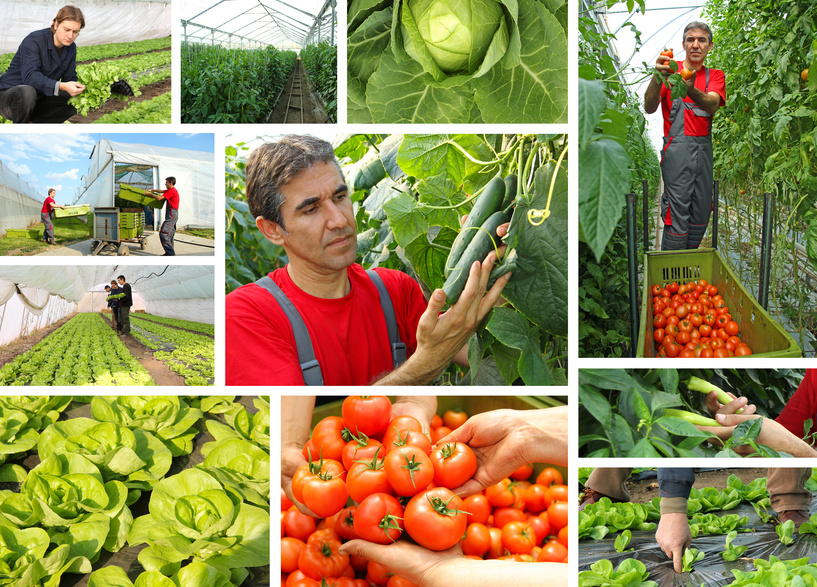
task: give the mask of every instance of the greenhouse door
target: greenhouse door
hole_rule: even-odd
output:
[[[121,208],[133,208],[138,205],[123,199],[118,198],[119,188],[119,184],[125,184],[143,189],[143,190],[164,189],[163,184],[159,177],[158,167],[150,165],[143,164],[115,163],[114,189],[115,199],[114,206]],[[146,228],[154,229],[156,225],[154,209],[148,206],[144,206],[143,210],[145,213],[145,224]]]

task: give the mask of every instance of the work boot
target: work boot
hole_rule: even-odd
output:
[[[54,245],[56,244],[55,239],[49,239],[49,244]]]
[[[778,514],[779,523],[782,524],[789,520],[793,520],[794,522],[795,530],[798,530],[801,525],[809,520],[809,515],[807,510],[786,510]]]
[[[624,500],[605,495],[589,487],[585,487],[583,496],[581,498],[579,507],[579,511],[583,511],[586,506],[593,504],[606,497],[614,503],[623,503]]]

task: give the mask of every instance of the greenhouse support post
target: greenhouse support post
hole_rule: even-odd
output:
[[[637,353],[638,339],[638,326],[639,322],[637,294],[638,290],[637,261],[637,243],[636,201],[636,197],[634,193],[630,193],[626,195],[627,234],[629,291],[630,305],[630,321],[631,335],[630,356],[635,357]]]
[[[761,257],[760,270],[760,279],[758,301],[764,309],[768,310],[768,297],[771,263],[771,248],[772,244],[771,227],[773,221],[774,197],[772,193],[764,193],[764,207],[762,223]]]
[[[718,230],[719,202],[719,181],[715,180],[713,184],[713,202],[712,206],[713,210],[712,217],[713,215],[712,228],[712,247],[717,250],[718,246]]]
[[[642,189],[643,195],[642,202],[643,230],[644,252],[649,251],[649,235],[648,212],[648,195],[649,189],[647,180],[642,180]]]

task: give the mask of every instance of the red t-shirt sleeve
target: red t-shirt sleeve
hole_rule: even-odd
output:
[[[277,321],[272,320],[273,313],[283,313],[269,292],[254,284],[248,284],[227,295],[225,313],[225,368],[227,385],[305,385],[292,333],[283,331],[283,327],[290,328],[285,318]]]
[[[708,92],[716,92],[720,97],[720,106],[724,106],[726,98],[725,85],[725,75],[722,70],[710,69],[710,77],[708,89]]]
[[[808,368],[801,383],[776,420],[780,424],[800,439],[804,437],[804,423],[811,418],[812,424],[809,435],[817,431],[817,370]]]

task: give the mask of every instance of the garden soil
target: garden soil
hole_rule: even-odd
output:
[[[762,522],[751,505],[744,503],[734,509],[724,512],[711,512],[717,515],[737,514],[748,517],[747,532],[740,532],[732,544],[737,546],[746,545],[748,549],[743,557],[731,562],[724,561],[720,554],[724,549],[725,535],[702,535],[692,540],[692,547],[705,552],[705,558],[696,564],[691,573],[675,574],[671,560],[660,550],[655,540],[655,532],[633,532],[628,552],[616,553],[614,546],[615,538],[620,534],[609,534],[602,540],[580,540],[579,545],[579,571],[589,570],[591,564],[602,559],[610,560],[615,568],[627,558],[634,558],[645,564],[650,575],[649,580],[656,581],[660,587],[674,587],[725,586],[734,581],[733,569],[748,572],[756,570],[753,563],[755,559],[769,560],[770,555],[782,559],[795,559],[808,556],[810,563],[817,563],[817,535],[810,534],[802,535],[795,533],[793,545],[786,546],[781,543],[775,530],[776,519],[772,518],[768,523]],[[734,473],[745,483],[767,475],[767,468],[729,469],[696,471],[695,488],[712,487],[723,490],[729,476]],[[641,474],[642,478],[626,483],[633,502],[646,502],[658,495],[657,479],[648,471]],[[813,495],[810,514],[817,513],[817,495]]]
[[[304,112],[303,113],[303,121],[305,124],[310,123],[330,123],[324,107],[320,100],[303,68],[302,62],[298,60],[296,67],[301,71],[302,88],[301,88]],[[282,123],[286,114],[289,97],[295,77],[296,70],[292,73],[285,86],[278,103],[268,118],[267,123]],[[287,122],[300,124],[300,120]]]

